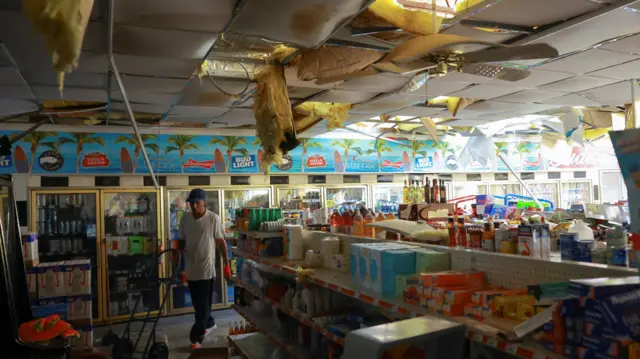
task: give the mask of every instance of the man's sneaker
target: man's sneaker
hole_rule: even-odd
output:
[[[202,347],[201,343],[191,343],[190,348],[191,350],[195,350],[203,348]]]
[[[207,329],[205,329],[205,331],[204,336],[206,337],[207,336],[216,329],[217,329],[217,324],[213,324],[215,325]]]

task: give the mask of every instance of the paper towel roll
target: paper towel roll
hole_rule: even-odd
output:
[[[304,260],[304,254],[303,235],[302,231],[303,229],[301,225],[283,225],[284,231],[285,248],[286,258],[290,260]]]
[[[324,237],[321,242],[321,253],[324,257],[324,267],[331,269],[332,265],[331,260],[332,256],[340,253],[340,239],[336,237]]]

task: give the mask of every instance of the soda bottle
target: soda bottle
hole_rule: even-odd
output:
[[[375,238],[375,228],[370,226],[367,226],[367,224],[372,224],[376,221],[373,215],[373,211],[370,209],[364,218],[364,236],[372,238]]]
[[[356,211],[353,217],[352,216],[352,221],[351,234],[358,236],[360,236],[364,235],[365,231],[363,216],[361,215],[360,211]]]
[[[342,221],[342,233],[346,234],[350,234],[352,225],[353,225],[352,218],[352,216],[349,210],[345,210],[341,217]]]
[[[341,230],[342,221],[339,212],[336,210],[334,210],[331,216],[329,221],[330,225],[330,232],[333,233],[339,233]]]

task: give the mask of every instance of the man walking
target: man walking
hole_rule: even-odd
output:
[[[191,349],[200,349],[203,338],[217,327],[211,313],[214,285],[214,279],[216,275],[216,248],[218,249],[224,264],[224,276],[227,280],[231,275],[231,270],[228,261],[227,247],[220,217],[213,212],[206,209],[206,202],[205,191],[201,189],[193,189],[189,194],[187,201],[191,209],[191,214],[184,214],[179,227],[179,238],[185,242],[184,250],[186,261],[186,267],[185,272],[188,280],[188,284],[195,313],[195,322],[190,332]]]

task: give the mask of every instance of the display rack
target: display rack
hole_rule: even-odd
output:
[[[617,277],[633,275],[638,272],[632,269],[581,262],[552,262],[534,258],[473,250],[453,248],[409,242],[395,241],[396,242],[420,246],[451,253],[451,270],[476,270],[485,272],[490,283],[507,287],[520,287],[524,284],[537,284],[562,281],[573,279],[600,277]],[[467,317],[447,317],[430,311],[426,308],[405,303],[398,299],[384,297],[380,294],[359,286],[351,281],[349,274],[329,270],[317,267],[308,278],[310,282],[333,291],[338,292],[374,306],[411,317],[422,316],[434,316],[458,322],[466,326],[469,340],[527,359],[556,359],[562,357],[545,349],[540,345],[526,341],[515,343],[509,342],[501,338],[500,331],[493,327]],[[232,248],[232,253],[250,259],[278,271],[296,276],[296,268],[303,263],[299,261],[286,261],[279,258],[264,258]],[[338,235],[346,242],[371,242],[376,240],[369,238]],[[327,232],[309,232],[311,241],[318,236],[327,237]]]
[[[230,346],[236,349],[237,352],[247,359],[269,359],[275,347],[268,337],[261,333],[247,333],[243,334],[231,335],[227,337]]]
[[[302,315],[301,313],[284,308],[277,302],[270,299],[261,294],[258,290],[247,283],[233,277],[229,280],[237,286],[243,288],[248,291],[254,296],[280,311],[292,317],[302,324],[315,330],[328,339],[344,347],[344,338],[339,337],[328,331],[324,328],[316,324],[309,318]]]
[[[236,230],[235,233],[236,231],[238,235],[246,235],[247,237],[258,238],[267,238],[280,237],[283,235],[282,232],[272,232],[250,231],[246,231]]]
[[[258,332],[263,334],[276,345],[285,350],[292,358],[299,359],[306,359],[312,357],[312,352],[307,348],[302,347],[285,338],[278,334],[278,329],[276,323],[274,323],[272,319],[256,316],[249,313],[247,309],[237,305],[233,305],[232,308],[234,309],[249,322],[253,324]]]

